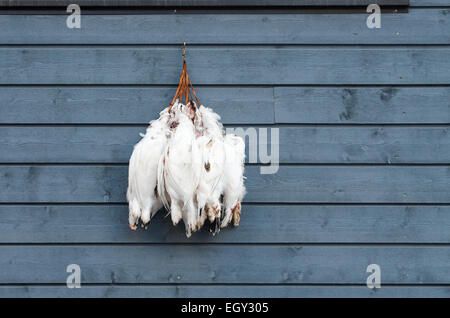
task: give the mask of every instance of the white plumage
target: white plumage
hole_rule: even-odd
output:
[[[169,112],[167,108],[161,112],[159,119],[152,122],[142,139],[135,147],[130,159],[127,198],[129,202],[129,221],[131,229],[135,229],[140,219],[145,226],[157,211],[164,205],[170,213],[173,224],[176,225],[183,219],[187,236],[200,229],[207,218],[215,227],[213,232],[217,233],[220,228],[228,225],[233,218],[235,227],[239,224],[241,202],[245,194],[244,175],[245,144],[241,138],[231,134],[225,136],[219,115],[211,109],[203,106],[197,107],[193,102],[184,105],[177,100]]]
[[[168,108],[162,111],[158,120],[152,121],[146,131],[145,135],[140,135],[143,137],[135,146],[129,162],[129,185],[127,191],[127,199],[129,203],[129,224],[132,229],[135,229],[140,217],[144,226],[147,225],[150,220],[154,215],[162,206],[161,200],[157,194],[157,172],[159,159],[167,143],[167,121],[169,117]]]
[[[176,225],[182,217],[185,224],[186,234],[189,237],[193,231],[197,231],[197,208],[194,201],[195,197],[195,192],[199,183],[201,164],[201,157],[196,136],[196,130],[192,121],[195,111],[191,109],[190,105],[177,104],[174,110],[175,115],[170,122],[174,129],[163,156],[162,164],[164,165],[162,170],[163,174],[165,189],[170,197],[170,212],[173,224]]]
[[[231,220],[232,215],[233,217],[234,225],[238,227],[240,219],[241,203],[245,194],[244,175],[245,145],[242,138],[238,137],[233,134],[226,135],[224,139],[226,155],[227,158],[224,173],[224,218],[221,226],[224,227],[228,225]]]
[[[215,222],[218,224],[221,218],[221,206],[220,198],[223,192],[224,170],[226,158],[222,124],[220,122],[220,116],[215,113],[210,109],[200,105],[199,109],[203,130],[203,134],[199,139],[200,149],[202,156],[202,172],[197,192],[197,199],[199,207],[201,211],[199,223],[199,228],[203,225],[207,216],[211,223]],[[220,228],[216,226],[214,233]]]

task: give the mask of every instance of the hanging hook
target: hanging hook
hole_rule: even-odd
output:
[[[174,97],[173,97],[172,101],[169,106],[169,112],[171,112],[174,103],[178,98],[181,103],[184,97],[185,103],[188,104],[192,101],[194,96],[197,106],[201,105],[197,97],[196,93],[187,73],[187,69],[185,57],[186,57],[186,42],[183,43],[182,49],[183,65],[183,69],[180,77],[179,84]]]
[[[186,42],[184,42],[182,49],[182,53],[183,61],[185,61],[186,53]]]

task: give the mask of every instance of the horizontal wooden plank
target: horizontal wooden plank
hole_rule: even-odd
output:
[[[375,30],[369,29],[366,24],[366,14],[202,14],[184,14],[180,16],[175,14],[127,15],[83,15],[82,28],[78,30],[66,28],[66,15],[0,15],[0,28],[5,31],[0,34],[0,44],[179,44],[185,42],[189,44],[356,44],[449,44],[450,36],[446,31],[450,26],[446,9],[411,9],[408,13],[384,14],[382,21],[382,28]]]
[[[271,147],[279,147],[279,162],[284,163],[450,163],[450,133],[448,127],[327,127],[282,127],[243,127],[246,129],[267,130],[269,134],[267,140],[259,140],[261,146],[270,152]],[[128,163],[134,144],[142,138],[138,135],[145,132],[145,127],[126,127],[122,126],[104,127],[79,126],[71,127],[39,127],[7,126],[0,128],[0,163],[62,163]],[[250,138],[246,138],[247,163],[249,159],[248,152],[257,153],[257,142],[248,143]],[[269,135],[273,128],[279,130],[279,140]]]
[[[26,286],[0,286],[0,297],[8,297],[18,298],[27,297],[50,298],[59,297],[70,298],[74,297],[119,298],[125,297],[142,298],[209,298],[213,297],[224,298],[262,298],[266,297],[285,298],[343,298],[362,298],[424,298],[448,298],[450,294],[450,287],[444,286],[383,286],[379,289],[373,290],[363,286],[341,286],[331,285],[327,286],[271,285],[216,285],[212,286],[204,285],[178,285],[174,286],[162,285],[142,285],[138,286],[122,285],[100,285],[91,286],[82,284],[82,288],[70,289],[65,286],[43,286],[30,285]]]
[[[450,84],[450,72],[445,71],[450,68],[450,48],[445,47],[290,47],[196,46],[188,50],[188,61],[190,77],[195,85],[204,84],[264,85],[285,84]],[[174,84],[178,83],[180,71],[180,48],[174,47],[16,47],[0,48],[0,84]]]
[[[239,228],[224,228],[219,235],[213,236],[206,228],[187,239],[182,225],[173,228],[170,218],[165,218],[166,213],[161,211],[151,222],[147,230],[141,229],[132,232],[128,226],[128,210],[126,206],[61,206],[0,205],[0,243],[151,243],[446,243],[450,242],[450,206],[307,206],[245,205]]]
[[[260,174],[260,166],[248,166],[245,171],[247,191],[245,202],[318,202],[393,203],[450,203],[450,167],[446,166],[329,166],[280,166],[277,174]],[[97,165],[89,166],[69,165],[65,166],[37,165],[29,166],[23,165],[13,166],[1,165],[0,170],[0,202],[124,202],[127,184],[128,166],[103,166]]]
[[[315,123],[337,123],[341,124],[366,123],[445,123],[450,123],[450,87],[444,87],[315,87],[252,87],[248,88],[238,87],[197,87],[198,95],[204,104],[212,108],[221,115],[224,124]],[[0,96],[6,107],[0,107],[0,123],[9,124],[24,124],[28,123],[49,124],[102,124],[109,123],[132,124],[147,124],[149,120],[155,118],[161,109],[170,103],[175,87],[0,87]]]
[[[169,105],[176,91],[175,87],[0,87],[0,94],[2,102],[6,106],[0,108],[0,123],[79,123],[90,124],[95,123],[146,124],[157,116],[161,110]],[[221,115],[223,123],[233,124],[248,123],[258,123],[265,124],[274,122],[273,88],[211,87],[201,87],[196,89],[201,102],[205,105],[213,108]]]
[[[450,284],[450,269],[448,262],[450,255],[450,247],[379,246],[318,246],[284,245],[257,246],[247,245],[202,245],[92,246],[0,246],[1,284],[18,283],[65,283],[67,278],[66,267],[70,264],[78,264],[81,269],[81,283],[167,283],[171,284],[190,283],[250,283],[296,284],[307,283],[365,284],[368,275],[365,270],[369,264],[378,264],[382,271],[382,284]]]
[[[280,130],[280,162],[293,163],[395,163],[450,163],[450,133],[448,127],[435,128],[423,127],[338,127],[318,127],[286,128],[282,126]]]
[[[384,123],[450,123],[450,87],[379,87],[375,88],[359,87],[328,88],[318,87],[275,87],[275,122],[280,123]]]

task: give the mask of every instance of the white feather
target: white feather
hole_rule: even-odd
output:
[[[245,194],[244,175],[245,144],[241,138],[232,134],[224,135],[223,127],[220,121],[220,116],[211,109],[203,106],[197,108],[195,104],[182,105],[177,99],[170,113],[166,107],[160,114],[159,119],[151,122],[141,140],[135,145],[129,164],[129,183],[127,191],[127,197],[129,204],[129,221],[131,229],[135,229],[140,219],[145,226],[163,205],[169,212],[174,226],[182,219],[185,224],[186,234],[189,238],[193,232],[201,228],[207,218],[216,225],[215,232],[229,224],[233,218],[235,226],[239,223],[241,202]]]
[[[127,199],[129,203],[129,223],[131,228],[135,229],[140,217],[143,225],[147,225],[150,220],[154,215],[163,205],[156,192],[158,163],[167,141],[166,132],[167,110],[163,110],[159,119],[151,122],[144,136],[135,146],[129,162],[129,183],[127,191]]]
[[[172,222],[176,225],[182,217],[185,224],[186,234],[189,237],[193,231],[197,231],[197,208],[194,201],[195,192],[199,181],[201,160],[197,142],[195,136],[195,128],[189,115],[189,111],[186,106],[180,104],[180,107],[173,108],[175,115],[172,121],[178,123],[168,143],[162,160],[163,168],[164,187],[170,197],[170,211]]]
[[[220,199],[223,189],[223,182],[225,162],[225,148],[223,134],[223,128],[220,122],[220,116],[215,113],[209,108],[207,108],[202,105],[199,109],[204,135],[199,138],[200,150],[202,154],[202,172],[197,192],[198,208],[202,209],[199,221],[199,227],[202,227],[207,216],[211,222],[220,221],[221,213],[221,206]]]
[[[242,138],[234,135],[235,134],[227,134],[225,137],[226,162],[225,167],[224,190],[224,208],[225,214],[221,224],[221,228],[227,226],[231,220],[233,211],[234,209],[238,215],[240,212],[240,204],[245,194],[244,177],[245,144]],[[239,220],[235,221],[235,225],[238,225]]]

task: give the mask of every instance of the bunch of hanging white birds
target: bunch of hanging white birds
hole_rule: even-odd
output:
[[[178,88],[170,105],[161,112],[159,118],[150,122],[145,134],[141,134],[142,138],[135,146],[129,162],[129,174],[127,196],[129,207],[129,224],[131,229],[135,230],[141,221],[142,226],[146,227],[154,215],[164,207],[170,214],[173,225],[177,225],[182,218],[187,237],[202,228],[208,218],[210,230],[214,235],[233,221],[234,227],[239,225],[242,200],[245,194],[244,174],[245,145],[242,138],[232,134],[225,134],[219,115],[211,109],[200,104],[189,78],[185,61],[183,58],[183,68]]]

